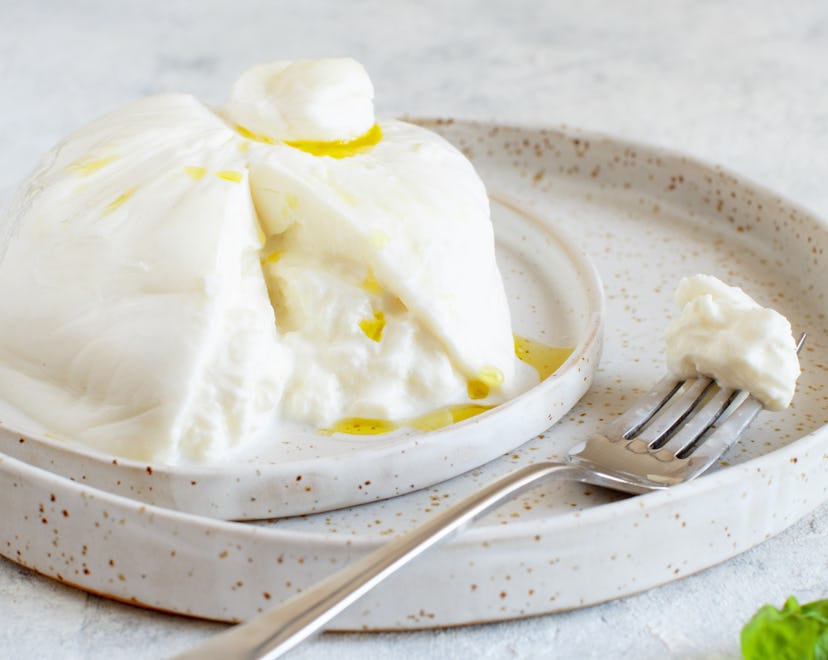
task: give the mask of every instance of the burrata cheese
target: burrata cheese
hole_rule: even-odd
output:
[[[373,118],[373,86],[358,62],[335,60],[280,62],[255,67],[241,76],[224,108],[211,108],[188,94],[167,94],[133,102],[78,130],[45,157],[0,221],[0,395],[44,425],[51,433],[115,455],[167,462],[219,459],[275,419],[331,430],[339,420],[354,418],[406,420],[450,404],[498,404],[534,384],[537,376],[516,359],[507,301],[497,265],[486,190],[468,160],[441,137],[415,125]]]

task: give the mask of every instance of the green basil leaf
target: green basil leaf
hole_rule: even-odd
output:
[[[743,628],[741,636],[742,654],[746,660],[828,660],[828,600],[817,601],[801,606],[792,595],[780,611],[770,605],[763,606]]]
[[[828,660],[828,627],[826,627],[815,643],[814,650],[814,660]]]
[[[810,617],[816,618],[821,621],[828,627],[828,600],[819,600],[821,601],[816,601],[806,604],[801,607],[803,613]]]

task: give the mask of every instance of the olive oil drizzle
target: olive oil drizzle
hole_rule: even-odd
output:
[[[342,419],[333,424],[331,428],[323,431],[328,434],[339,433],[354,435],[376,435],[390,432],[405,427],[412,428],[426,432],[437,430],[454,423],[473,417],[494,407],[490,405],[463,404],[461,405],[444,407],[415,418],[408,419],[397,422],[379,418],[363,418],[355,417]]]
[[[327,156],[340,159],[353,156],[366,151],[380,142],[382,138],[382,130],[376,122],[367,132],[360,136],[351,140],[327,141],[313,141],[309,140],[287,141],[285,144],[315,156]]]
[[[318,141],[310,140],[284,141],[284,144],[315,156],[327,156],[339,159],[353,156],[368,150],[380,142],[383,134],[379,125],[375,123],[367,132],[351,140]],[[236,129],[238,133],[247,139],[273,145],[281,143],[282,141],[266,136],[256,134],[237,124]]]
[[[540,379],[544,380],[560,368],[573,352],[574,347],[566,347],[552,346],[515,334],[514,336],[515,353],[519,359],[533,367],[538,372]]]

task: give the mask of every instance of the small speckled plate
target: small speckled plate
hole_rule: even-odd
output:
[[[554,427],[494,461],[439,485],[385,500],[347,509],[259,523],[229,523],[147,505],[74,482],[14,458],[0,456],[0,553],[47,575],[120,600],[211,619],[241,620],[294,594],[502,474],[534,461],[560,459],[571,446],[602,427],[664,373],[661,332],[675,311],[671,294],[681,276],[704,271],[716,275],[782,312],[810,337],[801,357],[803,371],[792,407],[781,413],[762,413],[741,440],[708,475],[666,491],[631,498],[575,483],[549,483],[509,503],[469,530],[430,552],[341,614],[333,629],[408,629],[507,619],[584,606],[641,591],[719,563],[781,531],[828,498],[828,373],[828,345],[825,338],[828,224],[770,192],[719,169],[657,149],[570,130],[545,130],[460,122],[433,122],[429,125],[465,150],[504,209],[518,209],[524,218],[544,218],[583,247],[596,261],[606,289],[605,353],[590,391]]]
[[[495,459],[547,429],[569,411],[590,386],[601,351],[603,295],[598,273],[587,257],[548,220],[495,197],[491,202],[498,262],[503,275],[515,333],[547,345],[574,349],[568,359],[549,377],[520,396],[472,418],[432,432],[403,429],[390,433],[370,436],[324,435],[306,427],[260,435],[252,448],[207,465],[150,465],[97,452],[83,446],[54,439],[43,429],[0,401],[0,451],[29,463],[95,487],[155,505],[223,519],[259,519],[320,512],[400,495],[438,483]]]

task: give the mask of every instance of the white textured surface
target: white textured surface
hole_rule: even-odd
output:
[[[796,8],[769,2],[583,2],[565,7],[546,2],[472,3],[307,2],[284,8],[265,2],[137,2],[111,3],[99,1],[0,3],[0,203],[49,146],[72,128],[134,97],[169,90],[189,91],[219,103],[237,73],[254,62],[285,58],[351,55],[364,62],[377,88],[378,113],[496,118],[501,121],[576,125],[675,148],[725,165],[828,217],[828,69],[828,7],[815,0],[798,2]],[[296,658],[435,657],[737,657],[739,626],[766,600],[779,605],[789,593],[806,600],[828,596],[828,507],[824,507],[782,535],[724,565],[651,592],[587,610],[523,621],[437,632],[373,635],[326,635],[296,651]],[[95,598],[30,574],[5,560],[0,563],[0,646],[7,657],[155,657],[167,655],[219,630],[221,626],[153,613]]]

